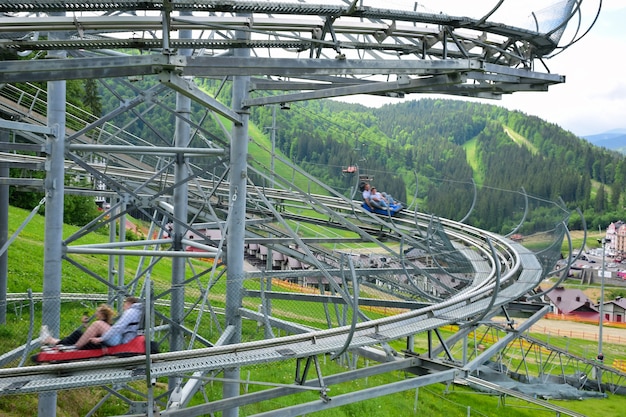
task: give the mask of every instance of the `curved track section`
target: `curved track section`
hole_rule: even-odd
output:
[[[401,339],[447,325],[467,321],[489,308],[496,309],[522,296],[536,286],[543,276],[543,270],[531,252],[521,246],[502,239],[496,243],[505,249],[499,262],[510,265],[501,277],[493,273],[486,273],[461,292],[446,301],[405,313],[386,318],[359,323],[354,330],[344,327],[254,342],[180,352],[174,352],[152,355],[150,359],[150,373],[152,377],[177,376],[193,371],[215,371],[230,367],[236,367],[298,359],[335,352],[342,347],[349,333],[353,332],[349,346],[350,350]],[[137,369],[146,365],[146,357],[43,366],[0,370],[0,389],[5,393],[26,393],[120,382],[146,378],[144,373],[137,373]],[[457,233],[468,233],[466,225],[457,225]],[[496,300],[491,299],[494,288],[500,286]],[[475,235],[469,242],[474,243]]]
[[[355,327],[334,320],[330,329],[307,327],[285,319],[278,310],[272,311],[269,300],[282,299],[275,291],[247,291],[247,298],[260,300],[264,314],[242,307],[241,315],[294,335],[286,337],[273,337],[252,342],[222,345],[219,341],[214,346],[134,358],[0,370],[0,393],[18,394],[93,386],[124,384],[163,377],[180,378],[189,384],[228,368],[245,368],[280,362],[288,364],[339,352],[351,352],[385,362],[396,358],[392,344],[430,333],[450,324],[465,324],[471,327],[472,323],[496,312],[535,288],[546,272],[533,253],[516,243],[465,224],[407,210],[394,217],[378,216],[360,209],[360,205],[337,193],[331,196],[310,194],[291,183],[284,186],[291,190],[249,187],[247,191],[249,213],[246,240],[250,246],[255,242],[266,245],[275,253],[297,259],[306,268],[270,271],[261,269],[246,272],[247,280],[298,280],[298,276],[328,278],[338,285],[326,296],[323,291],[307,299],[296,291],[286,296],[293,302],[350,305],[356,299],[361,318]],[[341,279],[348,271],[339,251],[330,251],[319,243],[334,239],[326,235],[303,237],[294,230],[294,222],[298,225],[323,225],[353,233],[354,237],[335,238],[338,245],[375,244],[377,255],[389,259],[386,267],[373,269],[362,266],[352,271],[361,283],[373,276],[379,281],[373,288],[386,288],[384,299],[371,300]],[[197,178],[190,193],[196,195],[210,195],[216,215],[225,209],[222,202],[228,200],[228,184]],[[152,172],[109,167],[106,175],[126,183],[147,184],[141,194],[149,195],[156,174]],[[99,247],[81,245],[78,236],[67,238],[67,260],[85,253],[122,253],[129,248],[115,242]],[[375,320],[365,318],[370,305],[386,306],[396,311],[392,316]],[[17,163],[42,164],[43,160],[37,157],[6,154],[2,158]],[[189,229],[199,232],[204,225],[213,224],[217,232],[222,221],[219,217],[202,217],[203,224],[190,224]],[[135,242],[136,246],[158,247],[172,243],[171,239],[163,238],[159,241]],[[410,260],[403,255],[402,243],[422,254]],[[67,161],[66,172],[86,173],[82,165]],[[148,259],[176,254],[157,250],[143,254]],[[221,247],[224,242],[207,238],[199,247]],[[397,365],[401,369],[418,366],[418,360],[408,359]],[[435,381],[449,380],[459,373],[438,373]],[[446,265],[428,263],[427,258],[448,259]],[[464,280],[454,287],[448,277],[463,276]],[[173,180],[169,179],[160,185],[168,189]],[[322,384],[316,388],[324,393],[328,385]],[[164,211],[171,217],[171,208],[166,205]],[[207,313],[219,307],[209,305]],[[424,384],[432,383],[432,379],[423,379]],[[162,204],[155,198],[155,208]],[[158,298],[153,307],[158,310]]]

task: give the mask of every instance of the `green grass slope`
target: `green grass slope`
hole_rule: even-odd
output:
[[[541,410],[528,408],[528,404],[508,398],[505,407],[497,396],[479,395],[465,387],[448,387],[441,385],[432,385],[311,414],[318,417],[359,417],[367,415],[376,417],[425,416],[463,417],[468,415],[487,416],[534,417],[551,414]],[[19,235],[9,249],[8,292],[41,291],[43,284],[43,242],[44,218],[36,215]],[[57,417],[85,416],[97,402],[106,395],[106,391],[97,387],[58,392]],[[27,335],[29,320],[28,310],[17,304],[11,304],[7,312],[7,323],[0,327],[0,345],[3,352],[7,351]],[[611,396],[607,399],[590,399],[576,402],[556,401],[560,405],[580,412],[591,417],[617,416],[626,406],[626,397]],[[242,370],[242,375],[248,375],[249,381],[270,380],[278,384],[292,384],[295,362],[285,362],[266,366],[254,366]],[[63,268],[63,292],[104,292],[104,286],[64,261]],[[0,399],[0,415],[6,417],[36,415],[38,395],[15,396],[3,395]],[[402,373],[394,373],[350,382],[332,387],[330,397],[411,377]],[[246,416],[268,411],[276,407],[319,400],[319,392],[303,392],[291,397],[280,399],[280,405],[269,402],[242,407],[239,415]],[[84,307],[81,303],[62,303],[62,321],[68,330],[76,323]],[[118,415],[128,411],[128,406],[113,396],[94,416]],[[167,263],[156,265],[152,274],[157,284],[166,287],[171,273]],[[107,260],[100,256],[83,256],[80,261],[89,262],[89,266],[103,275],[107,269]],[[11,207],[9,233],[13,233],[27,216],[29,212]],[[277,303],[272,308],[288,316],[302,316],[301,305]],[[221,399],[221,384],[217,381],[205,385],[205,395],[210,399]],[[262,337],[255,322],[246,322],[244,328],[244,341]],[[344,367],[323,357],[322,366],[324,375],[345,371]],[[108,236],[91,234],[81,238],[81,243],[101,243],[108,241]],[[324,316],[321,310],[316,313],[308,309],[309,323],[317,321]],[[565,342],[570,349],[579,349],[586,342],[569,339]],[[132,273],[138,262],[130,256],[126,263],[127,273]],[[218,300],[223,294],[224,288],[218,285],[211,296]],[[416,350],[426,351],[426,340],[416,340]],[[166,390],[167,382],[158,380],[157,390]],[[252,391],[268,388],[250,383],[248,389]],[[198,292],[190,288],[186,292],[190,298],[197,297]],[[145,388],[145,384],[137,383],[132,387],[140,392]],[[75,228],[66,225],[64,235],[74,233]],[[368,366],[367,362],[360,358],[357,366]],[[245,285],[258,288],[258,283],[251,282]]]

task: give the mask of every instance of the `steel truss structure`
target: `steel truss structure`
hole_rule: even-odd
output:
[[[271,150],[272,167],[248,158],[250,112],[256,107],[360,94],[399,97],[414,93],[436,93],[494,99],[519,91],[544,91],[566,79],[546,70],[544,60],[564,47],[559,44],[569,21],[581,14],[582,1],[570,0],[532,15],[533,25],[521,28],[498,20],[504,1],[479,16],[467,17],[411,6],[384,9],[369,1],[274,2],[190,0],[138,1],[0,1],[0,48],[6,59],[0,62],[0,97],[3,167],[45,171],[46,179],[12,178],[3,170],[1,184],[45,190],[46,244],[41,321],[58,335],[62,299],[61,263],[68,263],[91,277],[104,288],[100,297],[112,303],[129,292],[143,296],[146,306],[146,333],[167,347],[167,352],[127,359],[39,366],[14,366],[14,361],[39,345],[36,338],[1,357],[0,394],[40,393],[40,416],[54,415],[57,390],[103,385],[110,395],[128,401],[130,414],[192,416],[221,412],[225,416],[238,416],[239,408],[306,391],[319,392],[319,398],[257,415],[301,415],[436,383],[467,377],[545,313],[545,307],[516,302],[531,292],[555,264],[569,213],[554,203],[554,244],[542,253],[533,253],[519,244],[465,224],[409,210],[396,217],[377,216],[361,210],[359,204],[318,181]],[[468,355],[467,334],[496,314],[506,314],[518,307],[536,313],[484,352]],[[100,217],[70,237],[62,237],[63,201],[66,194],[97,195],[113,203]],[[118,107],[102,115],[92,115],[67,103],[66,81],[99,80],[102,89],[119,101]],[[253,381],[273,388],[241,394],[241,370],[277,363],[293,365],[295,382]],[[324,323],[315,328],[283,315],[275,305],[284,300],[322,307]],[[329,395],[329,386],[401,370],[415,376],[339,395]],[[131,211],[152,222],[147,238],[130,241],[125,236],[127,216]],[[330,250],[326,244],[345,245],[362,242],[376,245],[378,254],[365,264],[346,250]],[[84,234],[109,226],[110,243],[97,245],[80,243]],[[286,281],[315,284],[319,292],[277,291],[271,285]],[[194,405],[209,382],[221,382],[223,398]],[[150,276],[155,263],[171,262],[171,281],[166,285]],[[155,125],[150,114],[157,109],[169,113],[176,120],[170,132]],[[298,228],[319,225],[350,232],[352,236],[302,233]],[[326,374],[320,361],[327,357],[348,363],[348,371]],[[251,321],[265,329],[260,340],[244,341],[242,328]],[[105,274],[85,261],[82,255],[104,255],[108,261]],[[63,183],[64,176],[90,178],[97,190]],[[429,343],[426,355],[414,356],[414,338],[426,334]],[[134,383],[145,380],[144,401],[135,402],[121,393],[125,389],[138,396]],[[147,126],[151,137],[138,137],[127,128],[136,122]],[[378,307],[397,313],[375,320],[368,316]],[[136,272],[130,275],[124,261],[130,257],[140,258]],[[460,324],[459,331],[446,339],[440,329],[451,324]],[[212,289],[224,281],[225,298],[216,301]],[[199,268],[193,258],[212,258],[210,267]],[[293,174],[288,178],[272,165],[275,159]],[[381,363],[370,367],[359,366],[358,357]],[[168,380],[164,393],[155,389],[156,380]],[[198,84],[203,78],[214,82],[211,92]],[[264,266],[248,269],[251,259],[261,259]],[[323,195],[310,192],[311,183],[327,192]],[[386,296],[367,297],[366,287]],[[2,199],[1,212],[8,213],[8,197]],[[394,347],[400,340],[406,347],[403,355]],[[43,90],[35,82],[48,82]]]

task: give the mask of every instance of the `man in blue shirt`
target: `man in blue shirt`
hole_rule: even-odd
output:
[[[109,328],[98,336],[93,335],[95,334],[88,335],[89,331],[88,328],[83,337],[87,336],[89,342],[96,344],[103,344],[109,346],[114,346],[128,342],[137,336],[137,332],[143,315],[143,306],[136,297],[127,297],[124,301],[123,308],[123,312],[119,319]]]

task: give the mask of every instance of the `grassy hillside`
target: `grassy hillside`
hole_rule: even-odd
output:
[[[474,174],[473,178],[476,183],[480,186],[484,185],[485,180],[485,176],[484,167],[482,167],[481,161],[478,155],[478,146],[477,139],[475,138],[468,141],[463,146],[467,155],[467,162],[471,167]]]
[[[535,417],[539,411],[527,408],[526,404],[509,398],[504,411],[498,397],[479,395],[464,387],[448,387],[441,385],[433,385],[313,414],[319,417],[348,417],[368,415],[379,417],[390,417],[420,415],[463,417],[471,410],[471,415],[495,416],[505,412],[507,416],[516,417]],[[20,292],[29,289],[40,291],[43,281],[43,217],[35,216],[9,249],[9,292]],[[57,416],[70,417],[86,415],[94,404],[105,395],[105,391],[95,388],[59,392]],[[7,325],[0,327],[0,345],[5,352],[25,338],[29,323],[27,310],[11,305],[8,311]],[[626,406],[626,398],[611,396],[609,400],[590,399],[578,402],[556,401],[562,406],[579,411],[591,417],[614,415],[616,411]],[[257,366],[242,370],[243,374],[249,373],[250,381],[260,380],[286,384],[292,383],[294,363],[286,362],[267,367]],[[0,396],[0,415],[8,417],[35,415],[37,407],[37,395],[18,396]],[[103,291],[103,286],[65,262],[63,268],[63,291],[91,292]],[[342,393],[408,377],[401,374],[389,374],[334,387],[329,396],[336,396]],[[62,304],[64,331],[73,327],[85,308],[85,303],[68,303]],[[124,413],[128,408],[113,397],[94,416],[105,416]],[[303,316],[301,308],[292,304],[280,302],[273,305],[274,310],[288,316]],[[163,286],[167,285],[171,268],[165,263],[154,267],[153,277]],[[29,213],[11,207],[9,232],[13,233]],[[241,417],[270,410],[273,404],[261,404],[243,407],[240,411]],[[318,393],[304,392],[286,400],[290,404],[318,400]],[[587,350],[589,342],[569,339],[558,344],[577,351]],[[104,274],[106,270],[106,260],[101,257],[94,256],[86,258],[92,268]],[[221,386],[218,381],[205,386],[207,396],[212,399],[221,397]],[[256,323],[245,322],[244,339],[259,338],[259,334]],[[323,371],[325,375],[345,370],[341,365],[323,359]],[[324,317],[323,310],[316,313],[308,308],[303,323],[320,325],[317,315]],[[80,240],[84,243],[95,243],[108,241],[108,236],[91,234]],[[416,350],[423,353],[427,348],[427,340],[421,336],[416,339]],[[127,273],[132,274],[137,265],[130,256],[126,263]],[[218,285],[213,290],[212,301],[222,297],[224,289]],[[75,228],[66,225],[64,235],[74,233]],[[198,295],[190,288],[188,294],[191,300]],[[251,383],[249,389],[256,390],[264,388]],[[167,381],[159,381],[158,388],[164,389]],[[139,391],[143,390],[141,382],[133,385]],[[366,362],[359,360],[359,366],[367,366]],[[402,350],[402,342],[395,349]],[[39,305],[35,314],[40,314]],[[254,288],[259,286],[248,282]]]
[[[511,140],[520,146],[524,146],[534,155],[538,155],[539,151],[537,147],[529,140],[525,137],[516,132],[510,128],[506,126],[503,127],[505,133],[511,138]]]

